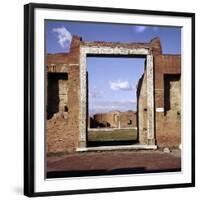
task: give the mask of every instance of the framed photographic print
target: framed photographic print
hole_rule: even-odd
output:
[[[39,196],[90,193],[182,187],[191,187],[195,185],[195,134],[194,120],[195,114],[194,90],[195,52],[195,15],[191,13],[153,11],[113,8],[42,4],[29,4],[24,6],[24,194],[28,196]]]

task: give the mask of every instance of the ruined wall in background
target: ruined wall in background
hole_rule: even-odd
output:
[[[127,111],[125,112],[121,112],[120,115],[120,127],[122,128],[137,127],[137,117],[136,112],[131,111]]]
[[[91,126],[91,128],[102,127],[119,128],[127,128],[136,127],[137,121],[136,112],[130,111],[123,112],[117,111],[110,111],[112,112],[105,113],[101,113],[95,114],[93,118],[94,122],[93,121],[94,126]]]
[[[97,127],[103,127],[118,128],[119,126],[119,118],[120,112],[118,111],[112,111],[114,112],[103,113],[99,113],[94,115],[94,117],[93,117],[96,123],[97,123]]]

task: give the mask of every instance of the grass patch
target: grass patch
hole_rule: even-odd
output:
[[[108,141],[124,141],[137,140],[137,130],[135,129],[113,129],[111,130],[97,130],[93,131],[93,130],[88,131],[88,141],[94,142],[95,141],[101,141],[99,142]]]

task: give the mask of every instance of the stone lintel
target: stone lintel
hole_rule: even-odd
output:
[[[102,47],[94,46],[90,47],[86,46],[81,46],[81,51],[86,54],[99,54],[122,55],[146,55],[150,54],[150,50],[146,48],[133,48],[117,47],[104,46]]]

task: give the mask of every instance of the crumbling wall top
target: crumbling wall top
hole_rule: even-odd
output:
[[[157,55],[162,54],[162,50],[160,41],[159,37],[157,37],[153,39],[148,43],[139,43],[135,42],[129,43],[116,42],[98,41],[81,41],[80,45],[82,46],[91,47],[106,47],[119,48],[136,49],[142,48],[150,50],[150,51],[153,55]]]
[[[70,50],[69,52],[65,52],[52,54],[47,54],[46,60],[46,64],[50,71],[52,70],[52,67],[61,67],[63,72],[64,67],[66,67],[66,65],[79,65],[80,63],[80,48],[81,46],[90,47],[109,47],[116,48],[137,49],[147,49],[154,55],[160,55],[162,54],[162,50],[161,46],[160,39],[157,37],[146,43],[138,43],[134,42],[130,43],[114,42],[98,41],[82,41],[82,38],[74,35],[72,38],[72,41],[70,46]],[[57,70],[60,71],[60,69]]]

